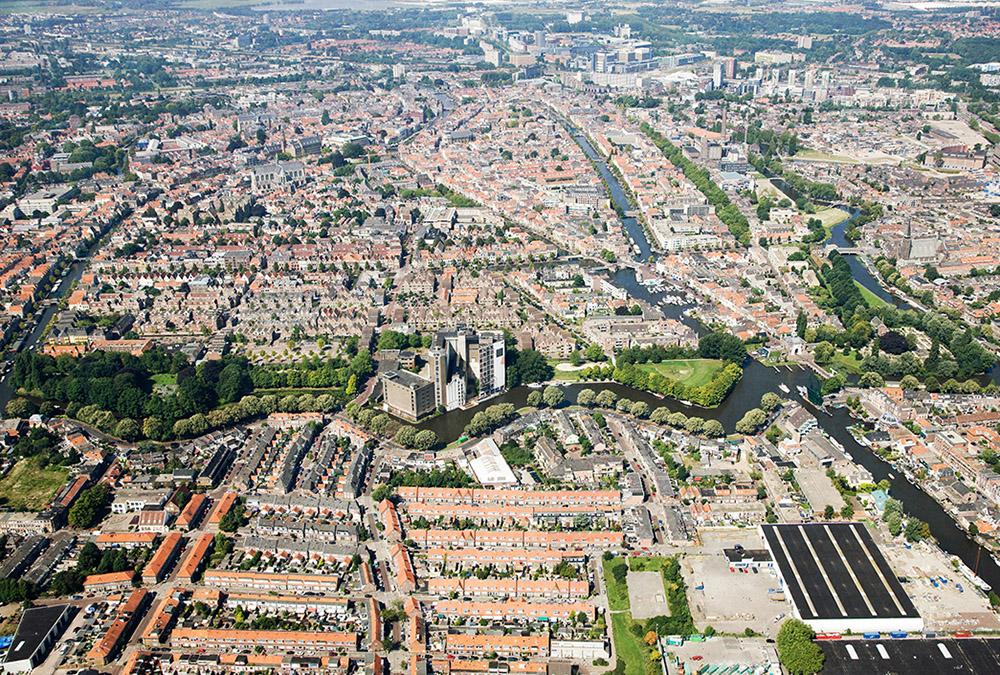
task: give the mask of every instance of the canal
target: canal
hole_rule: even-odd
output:
[[[32,349],[36,346],[44,333],[47,326],[58,310],[58,301],[69,293],[74,284],[81,278],[86,265],[86,258],[80,258],[71,263],[68,271],[45,301],[44,309],[33,318],[34,323],[24,341],[20,351]],[[13,374],[12,368],[0,381],[0,410],[4,409],[14,394],[9,383]]]
[[[944,509],[928,494],[910,482],[897,470],[867,447],[859,444],[848,428],[856,422],[844,408],[818,410],[798,395],[797,387],[815,387],[819,383],[813,372],[808,369],[767,367],[751,359],[744,371],[744,376],[724,402],[716,408],[707,409],[664,398],[617,383],[575,383],[562,386],[565,399],[574,404],[580,391],[586,388],[596,391],[611,390],[621,398],[646,402],[652,409],[662,407],[691,416],[718,420],[728,432],[733,432],[736,423],[746,411],[758,405],[762,394],[769,392],[797,400],[807,406],[815,416],[822,430],[840,444],[852,459],[870,472],[875,482],[889,480],[890,494],[901,501],[907,514],[927,522],[933,536],[944,551],[959,558],[972,570],[978,569],[978,576],[995,588],[1000,588],[1000,568],[987,550],[969,538]],[[449,443],[461,437],[464,429],[475,413],[497,403],[509,403],[518,408],[525,406],[528,394],[538,390],[521,385],[471,409],[453,411],[418,423],[417,428],[434,430],[442,442]],[[790,393],[780,389],[783,384]]]
[[[607,187],[613,203],[620,213],[625,214],[634,208],[625,191],[605,161],[582,132],[570,124],[566,119],[562,121],[574,139],[580,146],[586,155],[594,164]],[[646,262],[652,258],[652,248],[648,240],[643,226],[635,217],[624,215],[619,218],[624,229],[634,245],[637,261]]]

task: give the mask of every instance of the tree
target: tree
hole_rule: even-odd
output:
[[[542,393],[542,398],[546,405],[553,407],[557,406],[563,399],[563,390],[559,387],[554,385],[550,385],[545,387]]]
[[[905,375],[900,381],[900,387],[905,390],[917,390],[920,386],[920,382],[915,376],[911,375]]]
[[[767,392],[762,395],[760,402],[760,407],[767,412],[772,412],[778,408],[781,404],[781,398],[776,394],[772,392]]]
[[[805,337],[807,326],[807,315],[801,310],[798,314],[796,322],[796,334],[800,339],[804,339]]]
[[[829,341],[823,341],[814,346],[814,358],[817,364],[825,364],[830,362],[835,352],[834,346]]]
[[[921,541],[930,537],[930,532],[928,524],[916,518],[910,518],[906,523],[904,533],[908,542],[916,542]]]
[[[109,487],[102,482],[85,490],[77,499],[68,512],[68,523],[75,528],[89,528],[94,526],[103,518],[105,509],[110,505],[112,495]]]
[[[842,374],[838,373],[823,381],[820,390],[821,395],[825,396],[841,390],[846,382],[846,378]]]
[[[224,532],[234,533],[245,524],[245,507],[242,500],[238,500],[232,507],[219,521],[219,529]]]
[[[5,410],[8,417],[15,418],[26,418],[36,413],[37,409],[31,400],[23,397],[13,397],[7,404]]]
[[[394,437],[394,440],[400,445],[407,448],[411,448],[414,447],[415,438],[417,434],[416,428],[408,425],[404,425],[399,428]]]
[[[438,436],[433,430],[425,429],[418,432],[415,437],[414,442],[416,448],[425,451],[429,450],[435,446],[438,442]]]
[[[737,337],[727,332],[717,331],[703,336],[699,341],[698,354],[703,358],[726,360],[738,364],[742,364],[747,355],[745,344]]]
[[[970,537],[974,538],[979,535],[979,529],[976,523],[973,522],[968,524],[968,533]]]
[[[596,362],[607,360],[602,348],[597,343],[592,343],[585,349],[584,356],[587,361]]]
[[[508,348],[507,378],[511,386],[547,381],[552,378],[554,372],[552,367],[541,353],[535,350],[518,350],[514,348]]]
[[[815,635],[812,629],[805,623],[797,619],[788,619],[782,625],[777,636],[776,644],[781,664],[793,675],[818,673],[823,667],[825,657],[822,650],[813,640]]]
[[[853,507],[849,504],[845,504],[841,509],[840,515],[842,519],[847,520],[851,520],[854,516],[855,512]]]
[[[903,334],[893,331],[888,331],[879,336],[879,348],[886,353],[894,355],[900,355],[910,351],[910,346],[906,338]]]
[[[134,419],[126,418],[118,422],[115,428],[114,435],[127,441],[132,441],[136,440],[141,436],[142,430],[138,423]]]
[[[577,400],[578,405],[589,407],[594,404],[596,396],[595,392],[591,389],[585,388],[578,393]]]
[[[885,521],[889,531],[892,536],[898,536],[902,531],[902,516],[897,512],[893,512],[887,516]]]
[[[371,495],[373,500],[377,503],[381,502],[392,497],[393,491],[390,486],[383,484],[378,484],[372,491]]]
[[[223,404],[234,402],[238,400],[244,395],[250,393],[253,386],[249,376],[246,363],[241,361],[233,361],[223,367],[219,374],[216,389],[219,402]]]
[[[595,399],[596,405],[603,408],[610,408],[614,406],[618,398],[618,396],[612,391],[608,389],[604,389],[598,393]]]
[[[706,436],[712,438],[722,437],[725,433],[723,425],[717,420],[712,419],[706,420],[702,427],[702,432]]]
[[[828,504],[825,508],[823,513],[824,519],[828,520],[832,520],[835,514],[835,510],[833,506]]]
[[[538,408],[542,405],[542,393],[537,390],[532,390],[528,395],[526,399],[526,404],[531,407]]]
[[[754,433],[763,426],[767,420],[767,416],[765,412],[758,408],[754,408],[747,411],[740,420],[736,423],[735,428],[738,432],[749,435]]]
[[[629,409],[630,414],[636,417],[644,419],[649,416],[650,412],[649,405],[643,401],[637,401],[632,403]]]
[[[885,386],[885,381],[882,375],[873,371],[867,371],[860,376],[859,381],[859,386],[867,388],[880,388]]]

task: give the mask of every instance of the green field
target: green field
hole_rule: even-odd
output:
[[[69,4],[59,4],[42,0],[7,0],[0,4],[0,14],[12,13],[43,14],[55,13],[68,15],[83,14],[89,14],[107,10],[98,6],[93,6]]]
[[[47,506],[56,491],[66,482],[69,472],[65,467],[51,465],[43,468],[37,458],[25,458],[18,461],[0,482],[0,497],[6,506],[12,509],[38,511]]]
[[[631,617],[628,612],[612,614],[610,623],[616,656],[625,664],[624,675],[648,675],[659,671],[659,665],[651,663],[647,655],[648,649],[645,644],[630,631]]]
[[[154,384],[164,386],[176,384],[176,374],[168,373],[153,374],[151,378]]]
[[[690,359],[686,360],[673,360],[656,363],[639,364],[638,368],[645,371],[656,372],[691,387],[700,387],[710,382],[713,378],[725,365],[723,361],[711,359]]]
[[[609,561],[603,561],[604,578],[608,597],[609,609],[612,611],[630,610],[630,606],[626,583],[617,583],[612,573],[613,569],[620,566],[625,566],[628,564],[622,558],[615,558]]]
[[[862,371],[862,359],[858,356],[856,352],[852,352],[849,356],[845,356],[838,350],[831,361],[831,365],[845,371],[850,374],[860,374]]]
[[[829,228],[847,219],[850,214],[843,210],[838,208],[826,208],[818,211],[810,216],[820,220],[825,228]]]
[[[620,556],[608,561],[603,561],[604,578],[610,615],[609,627],[611,628],[615,654],[625,665],[625,675],[654,675],[660,672],[659,663],[650,661],[649,656],[650,648],[632,632],[631,628],[634,622],[631,615],[627,584],[617,582],[612,572],[616,568],[622,567],[628,569],[631,563]]]
[[[874,308],[888,306],[891,304],[879,297],[874,293],[859,282],[855,280],[855,284],[858,288],[867,305]]]

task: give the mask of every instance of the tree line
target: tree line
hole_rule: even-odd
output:
[[[65,356],[53,357],[28,350],[17,355],[11,379],[14,389],[42,400],[39,410],[47,415],[61,412],[126,440],[165,440],[196,435],[273,411],[331,411],[356,392],[358,385],[374,371],[370,354],[363,350],[351,358],[305,359],[295,364],[253,366],[243,357],[229,356],[192,365],[183,354],[155,348],[138,356],[122,353],[95,351],[79,357]],[[34,405],[25,398],[15,398],[7,408],[21,416],[34,413]],[[312,387],[332,390],[321,394],[267,393],[271,390]],[[158,379],[166,385],[155,386]]]
[[[745,246],[750,244],[750,230],[749,223],[745,216],[730,200],[723,190],[712,180],[709,171],[698,166],[684,155],[682,151],[647,123],[642,122],[641,129],[665,155],[672,164],[680,168],[684,174],[707,199],[710,205],[715,207],[716,214],[738,241]]]

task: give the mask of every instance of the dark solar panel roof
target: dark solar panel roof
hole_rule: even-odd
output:
[[[54,625],[58,622],[67,609],[67,605],[55,605],[51,606],[34,608],[25,610],[19,623],[5,661],[9,663],[31,658]]]
[[[918,613],[865,527],[859,523],[817,523],[790,525],[763,525],[764,536],[791,597],[803,619],[874,618],[919,617]]]
[[[896,673],[900,674],[921,673],[948,674],[952,673],[993,675],[1000,672],[1000,639],[906,639],[902,640],[857,640],[825,641],[819,643],[826,657],[822,674],[867,675],[874,673]]]

